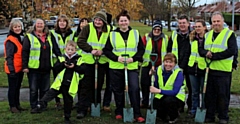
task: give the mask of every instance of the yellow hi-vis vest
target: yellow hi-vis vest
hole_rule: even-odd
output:
[[[177,36],[178,36],[177,31],[173,31],[171,37],[173,42],[172,47],[172,51],[171,51],[176,57],[178,61],[178,49]]]
[[[139,34],[138,30],[131,29],[129,32],[128,38],[126,42],[127,47],[126,48],[125,43],[120,33],[118,32],[112,31],[110,34],[110,40],[111,44],[113,47],[113,53],[117,56],[121,56],[123,54],[129,54],[129,58],[133,57],[137,52],[137,50],[139,39]],[[114,69],[124,69],[124,64],[117,61],[117,62],[110,60],[109,64],[109,68]],[[128,63],[127,66],[128,70],[131,70],[138,69],[138,61],[134,61],[136,62]]]
[[[215,39],[213,39],[213,30],[205,34],[205,38],[204,49],[211,51],[213,53],[215,53],[222,52],[228,48],[228,40],[231,35],[232,35],[233,31],[226,28],[225,27]],[[210,65],[210,69],[213,70],[223,71],[227,72],[231,72],[232,70],[232,68],[233,56],[230,57],[225,59],[219,60],[214,60]]]
[[[83,74],[79,74],[76,72],[74,72],[73,75],[70,86],[69,91],[68,91],[70,95],[74,98],[78,90],[78,86],[79,82],[84,76]],[[51,84],[51,88],[56,89],[54,90],[59,90],[61,86],[64,76],[65,70],[67,69],[63,69],[57,76],[54,81],[52,85]],[[82,59],[83,58],[79,57],[76,65],[79,66],[83,63]],[[62,98],[62,94],[59,94],[58,97],[61,98]]]
[[[55,37],[56,43],[57,43],[61,53],[62,54],[66,53],[65,52],[65,50],[64,50],[68,41],[71,40],[75,41],[74,40],[74,36],[75,32],[73,31],[71,35],[70,33],[70,35],[66,37],[65,42],[63,40],[60,34],[56,33],[55,30],[50,30],[54,37]]]
[[[163,90],[173,90],[173,88],[176,78],[178,74],[181,70],[179,68],[175,69],[174,70],[172,74],[170,76],[165,85],[164,84],[163,80],[162,71],[163,67],[161,66],[159,66],[158,69],[157,73],[158,77],[158,80],[159,88]],[[185,100],[186,95],[185,92],[185,88],[186,84],[184,79],[183,86],[182,84],[181,88],[176,96],[178,99],[184,102]],[[155,98],[161,99],[164,96],[161,94],[155,94]]]
[[[104,47],[107,41],[110,31],[110,27],[111,26],[107,25],[107,32],[102,32],[100,39],[98,41],[98,37],[97,32],[95,28],[93,23],[89,23],[90,28],[90,32],[87,40],[87,43],[92,46],[93,49],[102,50]],[[88,53],[84,51],[82,51],[82,53],[83,61],[88,64],[93,64],[95,61],[92,54],[90,53]],[[100,60],[99,58],[99,63],[102,64],[104,64],[108,62],[109,60],[105,55],[101,55]]]
[[[37,69],[39,68],[40,64],[40,58],[41,48],[41,44],[37,37],[30,33],[25,34],[27,35],[30,42],[30,52],[29,57],[28,68]],[[52,49],[52,44],[50,36],[48,36],[46,42],[49,42],[50,48],[50,59],[51,67],[53,67],[52,54],[53,56]]]
[[[77,44],[77,51],[78,55],[81,55],[82,51]],[[78,40],[78,36],[77,36],[75,37],[74,38],[74,42],[76,42],[76,44]]]
[[[142,67],[147,67],[149,64],[151,57],[150,59],[150,55],[152,52],[152,38],[147,35],[149,34],[145,34],[146,40],[146,45],[145,52],[143,56],[144,61],[143,62]],[[165,35],[162,40],[161,55],[162,58],[160,59],[163,61],[165,54],[166,56],[167,50],[168,41],[168,37],[169,36]],[[157,45],[159,44],[154,44]]]
[[[193,67],[194,63],[199,63],[197,64],[199,69],[204,70],[206,68],[206,64],[205,59],[204,57],[200,57],[199,53],[198,52],[198,42],[199,41],[195,40],[191,42],[190,41],[191,47],[191,54],[189,58],[188,66],[191,67]]]

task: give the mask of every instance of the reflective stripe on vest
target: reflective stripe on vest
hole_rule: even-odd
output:
[[[228,48],[228,40],[231,35],[232,35],[232,31],[226,28],[224,28],[214,40],[213,42],[213,30],[212,30],[206,34],[205,35],[205,40],[206,38],[204,45],[204,49],[209,50],[213,53],[222,52]],[[233,71],[232,70],[232,68],[233,56],[230,57],[225,59],[212,61],[211,66],[210,64],[210,69],[215,70],[229,72]]]
[[[126,44],[121,35],[119,32],[112,31],[110,34],[110,41],[113,48],[113,53],[117,56],[121,56],[123,54],[129,54],[129,56],[130,58],[134,56],[137,52],[137,49],[139,41],[139,32],[136,30],[133,29],[129,31],[128,40],[127,38]],[[122,69],[124,68],[124,64],[119,62],[117,62],[110,60],[109,65],[110,68],[113,69]],[[133,70],[138,68],[138,61],[130,63],[127,64],[128,70]]]
[[[56,42],[57,43],[60,50],[62,54],[64,54],[64,50],[66,45],[69,40],[75,40],[73,39],[74,37],[75,32],[73,30],[72,33],[68,36],[66,37],[65,42],[63,40],[61,35],[55,32],[55,30],[51,30],[52,33],[55,38]]]
[[[78,86],[79,82],[83,77],[85,75],[81,74],[80,76],[77,72],[74,72],[72,78],[71,83],[69,89],[69,91],[68,91],[70,95],[74,98],[78,90]],[[51,88],[56,89],[54,90],[59,90],[61,86],[64,76],[65,72],[66,69],[63,69],[57,76],[54,81],[52,85],[51,84]],[[77,62],[77,66],[80,66],[83,62],[80,56]],[[62,94],[59,94],[58,97],[62,98]]]
[[[38,69],[40,65],[40,58],[41,48],[41,44],[37,37],[32,34],[28,33],[27,34],[30,44],[30,52],[29,57],[28,68]],[[49,42],[50,48],[50,56],[51,56],[52,56],[52,44],[50,36],[46,37],[49,39],[45,41],[48,42]],[[53,67],[53,62],[51,57],[50,58],[51,67]]]
[[[173,72],[168,79],[165,85],[164,86],[163,78],[162,74],[163,66],[159,66],[158,69],[157,73],[158,77],[158,84],[160,89],[165,90],[173,90],[173,88],[176,78],[178,74],[181,70],[178,68],[173,70]],[[177,95],[176,96],[178,99],[184,102],[185,100],[186,95],[185,92],[185,85],[186,87],[185,79],[183,83],[183,84],[180,89]],[[155,94],[155,98],[161,99],[164,96],[161,94]]]
[[[197,63],[199,69],[204,70],[206,68],[206,64],[205,59],[204,57],[200,57],[198,51],[198,41],[197,40],[190,42],[191,44],[191,54],[189,58],[188,66],[191,67],[193,67],[194,63]]]
[[[89,23],[90,30],[89,35],[87,41],[88,44],[91,45],[93,49],[102,50],[104,48],[108,38],[110,31],[110,27],[111,26],[107,25],[107,32],[102,32],[102,33],[98,41],[98,35],[93,23]],[[82,53],[83,61],[88,64],[94,64],[95,60],[94,62],[93,55],[90,53],[88,53],[84,51],[82,51]],[[99,58],[99,63],[103,64],[108,62],[109,60],[105,55],[101,55],[100,60]]]
[[[171,37],[173,42],[172,47],[172,52],[176,57],[178,61],[178,49],[177,36],[177,31],[173,31],[172,36],[173,37]]]
[[[142,67],[147,67],[149,65],[150,59],[150,55],[152,52],[152,41],[151,37],[148,36],[148,34],[145,34],[146,40],[146,45],[145,52],[143,56],[144,61],[143,62]],[[168,37],[166,34],[162,39],[161,54],[161,58],[162,56],[161,60],[163,61],[163,59],[167,52]]]

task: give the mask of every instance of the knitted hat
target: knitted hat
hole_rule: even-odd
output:
[[[162,32],[162,27],[163,27],[160,20],[156,20],[153,24],[152,29],[154,29],[156,27],[160,27],[160,28]]]
[[[107,16],[105,10],[101,10],[97,12],[93,18],[93,19],[98,18],[100,18],[104,23],[108,24],[107,21]]]

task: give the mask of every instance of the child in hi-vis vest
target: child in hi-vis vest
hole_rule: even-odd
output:
[[[85,71],[85,67],[82,63],[82,61],[81,56],[78,55],[76,51],[76,47],[77,47],[76,43],[73,41],[69,41],[66,46],[65,50],[65,54],[63,55],[65,60],[59,60],[55,63],[54,67],[56,71],[57,69],[58,74],[53,83],[50,90],[46,93],[40,101],[39,101],[36,113],[40,113],[42,109],[46,107],[48,102],[55,98],[57,96],[61,98],[62,97],[63,97],[64,103],[64,113],[65,121],[66,123],[70,123],[69,119],[71,115],[71,111],[73,102],[73,98],[74,98],[78,90],[78,84],[79,82],[82,78]]]

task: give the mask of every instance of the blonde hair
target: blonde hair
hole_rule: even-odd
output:
[[[38,20],[42,20],[44,24],[44,27],[43,32],[47,34],[49,33],[49,30],[47,26],[46,27],[46,22],[41,18],[37,18],[35,24],[34,22],[33,26],[31,26],[29,30],[28,29],[27,33],[30,33],[36,30],[36,23]]]
[[[9,26],[9,30],[13,31],[13,27],[18,24],[22,27],[20,28],[23,29],[23,27],[21,26],[23,26],[22,22],[18,19],[12,19]]]
[[[75,48],[77,48],[77,43],[72,40],[68,40],[66,46],[67,48],[67,46],[71,46]]]

